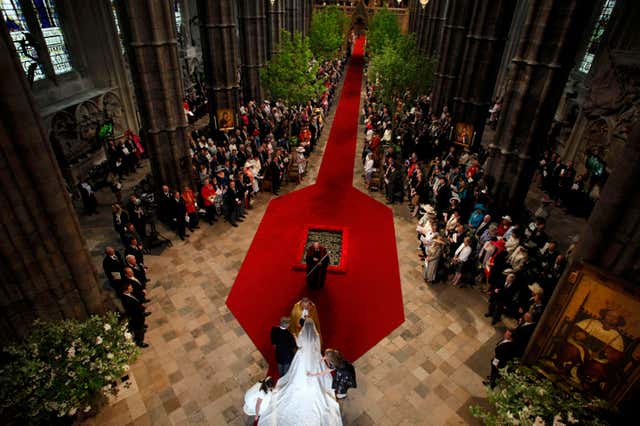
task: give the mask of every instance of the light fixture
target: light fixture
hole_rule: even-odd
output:
[[[401,5],[403,0],[397,0],[398,6],[400,6]]]
[[[270,0],[271,6],[274,6],[276,0]]]
[[[429,2],[429,0],[419,0],[420,3],[423,9],[426,7]]]

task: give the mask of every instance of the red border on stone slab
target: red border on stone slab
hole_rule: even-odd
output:
[[[326,225],[307,225],[304,230],[303,237],[300,242],[297,252],[298,257],[297,258],[292,266],[292,269],[298,271],[306,271],[306,263],[301,262],[299,254],[304,254],[309,232],[311,230],[320,231],[339,232],[342,234],[342,238],[340,258],[340,263],[337,265],[329,265],[327,269],[328,272],[345,274],[346,270],[348,250],[348,228],[346,227]]]

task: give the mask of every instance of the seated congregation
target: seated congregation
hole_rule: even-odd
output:
[[[342,58],[324,62],[319,69],[317,78],[325,82],[326,91],[317,99],[311,100],[305,105],[289,107],[280,102],[265,100],[259,104],[252,101],[240,107],[240,119],[236,127],[223,132],[209,126],[193,130],[189,135],[193,177],[196,187],[170,188],[164,184],[159,192],[150,186],[147,179],[134,187],[126,204],[122,203],[121,182],[138,168],[145,152],[142,139],[129,131],[124,141],[113,142],[115,149],[109,151],[110,175],[113,182],[112,188],[117,202],[112,205],[112,223],[122,245],[124,256],[112,246],[106,247],[102,266],[109,283],[121,301],[136,343],[141,347],[149,346],[144,342],[145,318],[151,314],[146,308],[146,289],[148,268],[144,264],[144,255],[150,252],[148,246],[162,238],[170,244],[156,226],[157,220],[183,240],[200,228],[199,224],[202,219],[212,226],[220,216],[231,226],[236,227],[246,216],[261,191],[278,195],[282,185],[290,182],[296,184],[301,183],[307,171],[308,160],[322,133],[325,118],[331,106],[347,60]],[[97,209],[94,186],[87,179],[82,182],[85,211],[92,215]]]

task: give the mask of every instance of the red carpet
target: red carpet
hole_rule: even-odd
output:
[[[363,61],[362,57],[364,40],[359,39],[355,47],[329,137],[328,143],[316,184],[272,200],[258,229],[227,300],[227,305],[269,363],[271,374],[275,371],[274,351],[269,339],[270,328],[284,315],[288,315],[294,303],[307,294],[316,304],[319,312],[324,346],[340,349],[353,362],[404,321],[404,316],[392,212],[389,208],[352,187],[356,145]],[[299,258],[299,245],[307,224],[347,227],[348,231],[348,256],[345,274],[328,274],[325,288],[319,291],[311,291],[306,288],[305,273],[292,268]]]

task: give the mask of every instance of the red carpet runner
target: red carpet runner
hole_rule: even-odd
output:
[[[270,328],[278,323],[280,317],[289,314],[294,303],[307,294],[316,304],[319,312],[324,346],[340,349],[353,362],[404,321],[404,316],[392,212],[389,208],[352,187],[362,76],[364,39],[360,38],[355,45],[319,174],[316,184],[271,200],[227,300],[227,305],[260,351],[270,363],[270,373],[275,371],[274,351],[269,339]],[[292,270],[292,265],[300,259],[299,244],[304,235],[305,226],[310,224],[346,227],[348,231],[347,267],[344,274],[328,274],[325,288],[319,291],[311,291],[306,288],[304,272]]]

